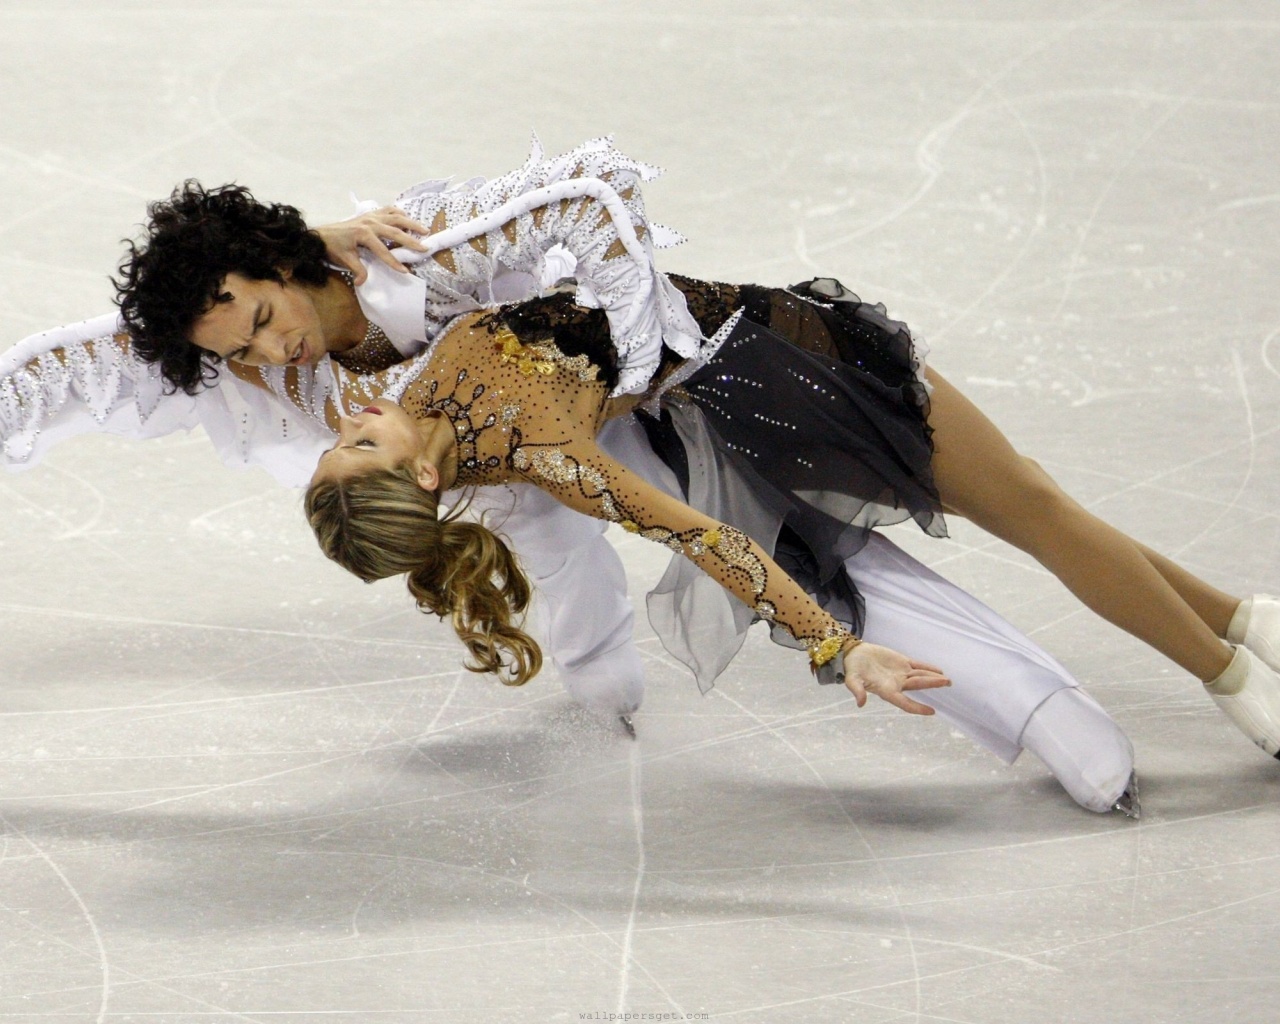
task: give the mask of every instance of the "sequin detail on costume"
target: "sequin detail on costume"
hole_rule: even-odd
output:
[[[359,343],[343,352],[331,353],[332,359],[348,371],[357,374],[378,373],[405,360],[405,356],[393,344],[381,326],[368,319],[365,336]],[[338,276],[355,292],[354,276],[349,270],[337,269]]]
[[[811,671],[815,673],[842,653],[847,646],[850,650],[864,642],[840,625],[826,629],[822,636],[796,637],[806,648],[809,654]]]
[[[514,279],[527,283],[526,299],[564,278],[572,278],[588,304],[602,309],[608,317],[622,370],[611,395],[641,391],[657,367],[664,345],[686,358],[697,353],[702,337],[679,292],[654,265],[652,250],[684,241],[678,233],[647,221],[639,185],[662,173],[617,151],[610,138],[597,138],[551,160],[536,141],[529,160],[517,170],[487,182],[477,178],[450,188],[445,181],[426,182],[401,194],[394,202],[410,216],[429,226],[428,254],[407,256],[427,290],[425,309],[429,337],[448,317],[492,303],[499,281],[510,291]]]
[[[457,441],[459,483],[477,483],[477,474],[498,469],[503,461],[496,455],[480,456],[478,452],[481,436],[499,423],[499,415],[490,411],[477,421],[478,414],[483,413],[483,408],[477,412],[476,406],[486,394],[487,385],[476,382],[468,390],[464,387],[469,378],[468,370],[457,370],[453,392],[446,394],[442,393],[440,380],[425,381],[425,387],[406,395],[403,404],[407,412],[421,420],[430,412],[441,412],[451,421]],[[519,407],[507,406],[502,409],[505,427],[519,415]],[[508,411],[512,411],[510,421],[506,419]]]
[[[404,360],[404,355],[398,350],[379,326],[370,321],[366,336],[358,345],[341,353],[333,353],[332,358],[349,372],[358,374],[375,373],[386,369]]]
[[[767,582],[767,574],[763,562],[751,549],[749,538],[739,530],[723,525],[718,531],[709,531],[703,534],[702,540],[712,552],[735,570],[741,573],[749,580],[752,593],[757,599],[764,592]],[[713,544],[710,534],[718,532],[719,536]]]
[[[604,476],[592,467],[585,465],[557,448],[536,448],[530,452],[525,447],[518,447],[511,454],[511,463],[515,468],[527,471],[547,481],[563,485],[576,485],[582,496],[599,502],[605,518],[615,522],[621,522],[613,495],[607,486]]]
[[[524,344],[510,328],[504,325],[497,328],[495,339],[501,364],[513,364],[525,376],[532,376],[536,373],[549,376],[562,368],[572,373],[581,381],[596,381],[599,376],[599,370],[584,353],[569,358],[558,348],[554,341],[546,340]]]
[[[0,440],[3,444],[0,460],[10,465],[24,463],[31,457],[42,430],[64,408],[79,402],[99,426],[104,425],[110,416],[131,406],[139,425],[145,425],[167,393],[157,365],[145,363],[133,354],[125,337],[112,335],[72,340],[42,351],[34,344],[65,329],[35,336],[3,353],[4,374],[0,375]],[[24,351],[31,351],[30,358],[23,358]]]

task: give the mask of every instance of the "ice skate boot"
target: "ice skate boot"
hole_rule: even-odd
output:
[[[1280,598],[1264,594],[1258,594],[1241,602],[1234,615],[1228,628],[1226,638],[1232,645],[1243,645],[1254,653],[1273,670],[1280,671]]]
[[[1245,646],[1236,646],[1232,661],[1219,677],[1204,684],[1218,706],[1255,745],[1274,757],[1280,758],[1280,675],[1265,663],[1261,657]]]
[[[1138,798],[1132,745],[1122,730],[1088,694],[1076,687],[1066,687],[1055,692],[1037,708],[1023,730],[1019,742],[1046,765],[1071,797],[1084,808],[1098,814],[1119,810],[1131,817],[1138,817]]]

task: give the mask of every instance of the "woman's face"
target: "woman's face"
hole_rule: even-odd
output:
[[[194,323],[189,337],[193,344],[224,359],[250,365],[315,365],[326,355],[328,348],[324,330],[314,302],[306,289],[292,281],[286,272],[284,281],[254,280],[233,272],[226,275],[219,294],[232,296],[229,300],[217,302]]]
[[[424,436],[420,424],[401,407],[384,399],[379,399],[354,416],[341,418],[337,443],[321,457],[312,479],[312,483],[328,480],[339,480],[349,474],[362,472],[371,468],[392,469],[418,459],[424,448]]]

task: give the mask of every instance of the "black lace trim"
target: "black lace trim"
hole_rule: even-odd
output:
[[[603,310],[578,306],[570,294],[558,293],[500,309],[476,322],[494,335],[504,325],[526,345],[549,339],[569,359],[583,354],[599,371],[599,378],[610,391],[617,385],[619,375],[616,349],[611,338],[607,316]]]

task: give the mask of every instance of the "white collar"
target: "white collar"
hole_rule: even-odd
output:
[[[406,357],[417,353],[427,342],[425,330],[424,313],[427,291],[425,282],[414,273],[397,273],[377,259],[365,259],[364,263],[367,274],[366,281],[355,289],[357,298],[366,318],[380,327],[395,347]]]

